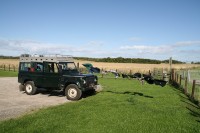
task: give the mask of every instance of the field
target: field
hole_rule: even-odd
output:
[[[0,70],[0,77],[16,77],[18,74],[18,72],[8,71],[6,71]]]
[[[150,69],[151,71],[155,68],[158,68],[169,69],[169,64],[148,64],[130,63],[113,63],[97,62],[87,61],[75,60],[76,65],[79,61],[80,68],[81,67],[83,68],[82,64],[85,63],[92,63],[94,67],[97,67],[104,70],[116,70],[116,68],[119,72],[123,72],[127,73],[131,71],[130,70],[133,72],[148,72]],[[192,68],[199,67],[200,67],[200,65],[198,64],[173,64],[172,67],[176,69]],[[15,59],[0,59],[0,65],[5,64],[8,66],[10,63],[12,67],[14,65],[16,66],[19,64],[19,60]]]
[[[17,132],[87,132],[96,133],[111,132],[109,133],[131,132],[144,133],[142,132],[157,133],[167,132],[188,133],[200,132],[200,112],[199,108],[188,100],[189,99],[179,91],[168,85],[164,87],[146,84],[142,85],[138,80],[118,79],[105,79],[99,78],[100,84],[104,87],[103,91],[94,95],[86,95],[84,98],[77,102],[68,103],[61,105],[41,110],[22,117],[0,122],[0,130],[2,133]]]

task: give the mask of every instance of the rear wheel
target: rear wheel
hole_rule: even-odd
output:
[[[82,94],[82,92],[78,87],[78,86],[74,84],[71,84],[67,86],[65,90],[65,94],[68,100],[70,100],[75,101],[80,99]]]
[[[27,81],[25,84],[25,90],[26,94],[30,95],[34,95],[35,94],[37,89],[36,88],[33,81]]]

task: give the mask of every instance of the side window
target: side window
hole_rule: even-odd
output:
[[[36,63],[36,71],[39,72],[43,72],[43,64],[41,63]]]
[[[45,72],[52,73],[58,73],[58,67],[56,63],[46,63],[45,66]]]
[[[20,71],[30,71],[31,67],[31,63],[29,62],[21,62],[20,65]]]

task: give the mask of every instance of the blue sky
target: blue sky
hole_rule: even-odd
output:
[[[89,57],[117,57],[146,58],[163,60],[171,57],[174,59],[184,61],[200,61],[200,0],[0,0],[0,55],[11,55],[16,56],[24,53],[35,54],[59,54]]]

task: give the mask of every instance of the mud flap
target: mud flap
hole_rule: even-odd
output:
[[[25,86],[21,84],[19,86],[19,91],[25,91]]]

